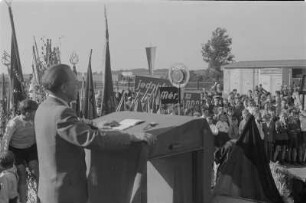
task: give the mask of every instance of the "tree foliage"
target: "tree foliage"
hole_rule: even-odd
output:
[[[212,37],[206,44],[202,44],[202,48],[201,52],[203,57],[203,60],[209,64],[208,68],[209,68],[212,73],[222,74],[221,73],[221,66],[224,65],[228,64],[234,60],[234,56],[231,52],[231,48],[232,40],[227,33],[227,31],[225,28],[221,28],[216,28],[212,33]]]

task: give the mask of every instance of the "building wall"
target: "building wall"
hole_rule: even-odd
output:
[[[256,68],[252,69],[224,69],[224,94],[227,95],[234,89],[237,89],[238,92],[242,94],[247,94],[248,90],[253,90],[256,85],[262,84],[264,89],[274,94],[276,90],[280,90],[281,84],[289,85],[292,81],[291,77],[292,73],[292,69],[288,68]]]
[[[237,89],[238,92],[242,94],[246,94],[249,89],[253,89],[254,85],[255,82],[256,84],[255,77],[255,70],[253,69],[224,69],[224,94],[227,95],[234,89]]]

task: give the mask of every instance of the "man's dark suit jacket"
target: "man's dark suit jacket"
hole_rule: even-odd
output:
[[[85,157],[84,148],[95,149],[115,147],[113,148],[123,149],[131,143],[128,135],[118,132],[109,132],[103,133],[102,131],[93,129],[88,125],[78,120],[74,111],[57,98],[49,97],[39,106],[35,116],[35,128],[38,152],[39,166],[40,175],[39,180],[38,196],[42,203],[86,203],[88,198]]]

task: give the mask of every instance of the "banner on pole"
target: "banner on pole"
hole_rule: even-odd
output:
[[[201,95],[200,93],[190,92],[185,92],[183,97],[184,105],[185,108],[194,108],[192,107],[197,106],[201,105]]]
[[[141,76],[136,76],[135,79],[135,92],[139,92],[142,94],[144,94],[146,92],[151,92],[155,89],[161,87],[172,87],[171,83],[166,79],[157,78]]]
[[[160,89],[160,96],[161,104],[175,104],[179,102],[179,89],[175,87],[162,87],[158,88]]]

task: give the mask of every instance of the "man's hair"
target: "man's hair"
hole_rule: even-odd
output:
[[[42,81],[43,87],[47,90],[54,93],[58,91],[63,84],[67,82],[69,78],[68,73],[69,70],[71,70],[69,66],[65,64],[58,64],[56,65],[55,65],[46,70],[43,76]]]
[[[13,167],[14,161],[15,163],[15,158],[14,154],[10,151],[5,151],[7,152],[1,152],[0,155],[0,165],[2,168],[7,169]]]
[[[19,104],[19,110],[21,114],[26,114],[24,113],[29,112],[36,111],[38,107],[38,106],[37,102],[34,101],[29,99],[24,99],[26,100],[22,100]]]

